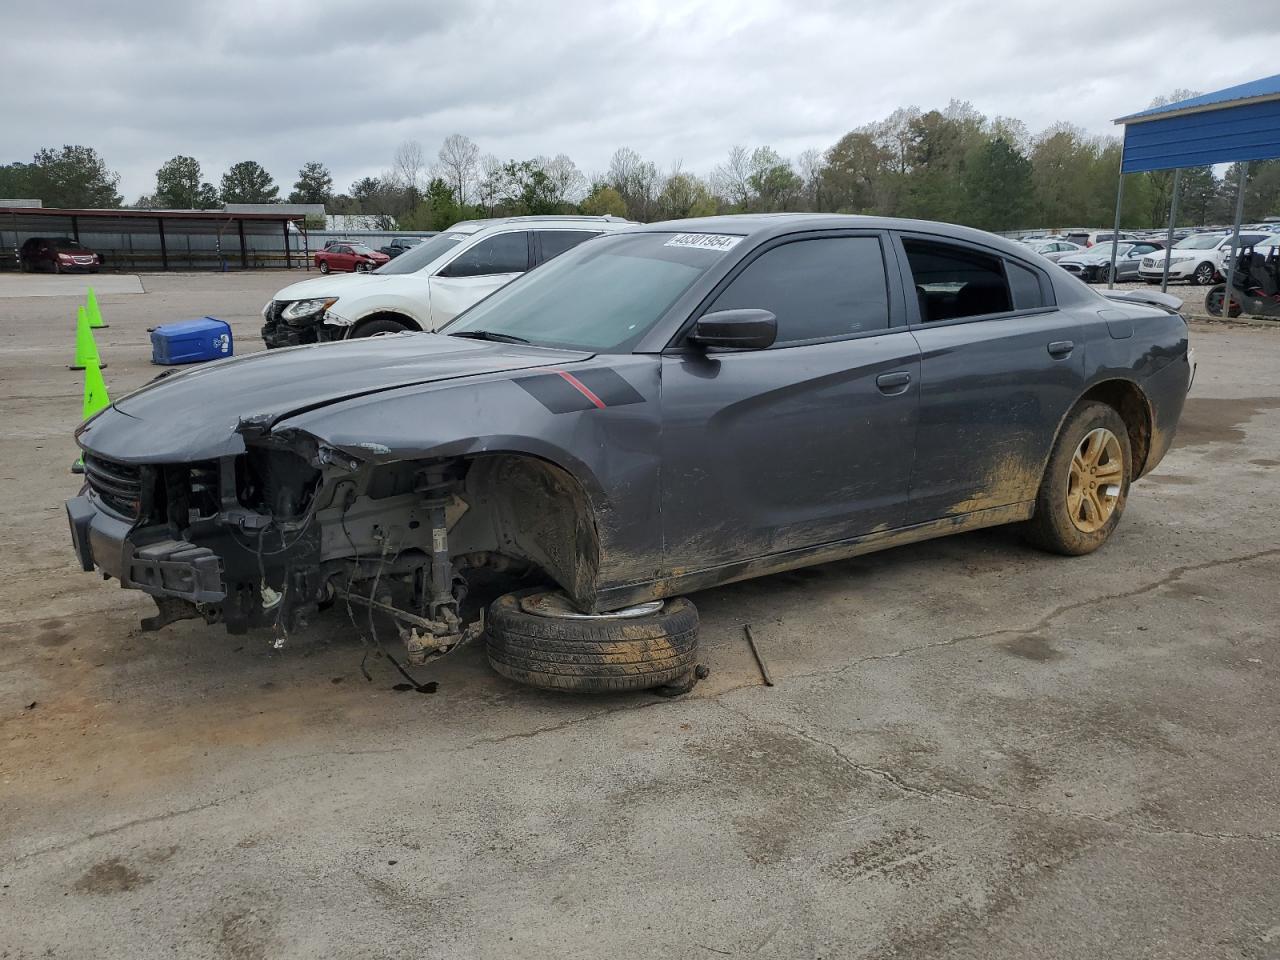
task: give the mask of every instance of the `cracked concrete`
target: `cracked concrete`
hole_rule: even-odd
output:
[[[263,637],[232,638],[186,622],[153,637],[136,631],[147,604],[75,570],[61,514],[79,387],[63,369],[71,319],[64,299],[0,300],[0,380],[11,427],[0,439],[7,505],[0,607],[0,958],[159,957],[759,957],[1280,958],[1280,667],[1275,566],[1280,555],[1280,334],[1218,325],[1193,331],[1202,367],[1188,409],[1187,439],[1133,494],[1117,537],[1094,557],[1067,560],[1029,552],[1010,531],[986,531],[697,594],[708,678],[684,699],[559,697],[523,690],[490,673],[478,648],[433,666],[436,695],[394,692],[397,675],[374,661],[372,684],[359,675],[360,647],[341,616],[321,617],[313,633],[276,652]],[[112,327],[101,336],[114,391],[146,378],[146,326],[225,307],[242,349],[254,345],[258,308],[281,282],[276,276],[147,277],[147,294],[102,298]],[[778,686],[764,689],[741,627],[749,622]]]

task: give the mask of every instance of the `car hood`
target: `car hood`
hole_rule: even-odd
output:
[[[416,333],[275,350],[217,362],[177,374],[164,375],[123,398],[83,426],[76,437],[84,448],[122,462],[187,462],[238,453],[245,448],[236,427],[246,419],[262,430],[289,416],[369,394],[406,387],[546,366],[557,366],[589,359],[592,354]]]
[[[1063,257],[1057,261],[1059,264],[1096,265],[1109,264],[1111,259],[1109,254],[1073,254]],[[1117,260],[1122,260],[1127,259],[1121,255]]]
[[[371,293],[407,275],[381,275],[369,273],[348,273],[323,275],[292,284],[278,291],[272,299],[276,301],[293,301],[307,299]]]

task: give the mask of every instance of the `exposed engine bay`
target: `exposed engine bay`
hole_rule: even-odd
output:
[[[268,432],[249,421],[240,422],[246,452],[197,463],[127,465],[85,452],[87,511],[68,505],[82,561],[152,595],[159,610],[142,625],[153,630],[180,619],[201,618],[235,633],[266,626],[280,646],[317,611],[337,603],[366,612],[371,628],[376,613],[396,623],[409,663],[420,664],[454,650],[483,629],[478,618],[464,625],[462,610],[471,575],[481,569],[517,574],[542,574],[585,603],[596,564],[595,539],[580,492],[557,468],[531,457],[500,456],[372,463],[327,446],[301,431]],[[83,549],[95,507],[129,523],[117,571],[95,541],[91,559]]]

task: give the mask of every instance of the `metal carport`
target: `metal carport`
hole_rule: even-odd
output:
[[[1179,193],[1181,168],[1222,163],[1240,163],[1229,266],[1224,297],[1224,313],[1230,302],[1249,161],[1280,158],[1280,74],[1117,118],[1114,122],[1124,125],[1122,161],[1117,193],[1115,232],[1119,233],[1125,173],[1174,169],[1175,175],[1170,211],[1167,246],[1171,248]],[[1114,286],[1116,247],[1113,243],[1110,286]],[[1170,257],[1166,257],[1162,289],[1167,289]]]
[[[115,209],[74,209],[0,205],[0,265],[17,266],[18,249],[27,236],[69,236],[94,248],[103,256],[104,267],[114,270],[127,263],[129,269],[228,269],[233,266],[245,269],[261,265],[308,266],[309,248],[301,214],[289,213]]]

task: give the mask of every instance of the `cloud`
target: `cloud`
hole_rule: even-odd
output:
[[[152,189],[156,167],[178,152],[195,155],[213,182],[236,160],[258,159],[287,190],[303,161],[322,160],[340,187],[387,167],[399,141],[418,139],[432,156],[444,136],[459,131],[502,159],[567,153],[586,171],[603,170],[614,148],[626,144],[665,167],[680,159],[686,168],[706,173],[734,143],[773,145],[786,155],[828,146],[853,127],[881,118],[899,106],[944,107],[950,99],[970,100],[982,113],[1022,118],[1033,132],[1063,119],[1097,133],[1113,133],[1110,120],[1180,86],[1210,90],[1266,75],[1280,23],[1257,21],[1248,44],[1232,43],[1230,18],[1205,16],[1202,1],[1168,0],[1152,18],[1149,7],[1096,1],[1046,5],[1007,0],[897,4],[824,1],[799,4],[709,0],[426,3],[419,0],[147,3],[120,1],[23,4],[6,11],[7,76],[34,78],[0,103],[4,162],[26,159],[41,146],[80,143],[95,146],[121,175],[127,199]]]

